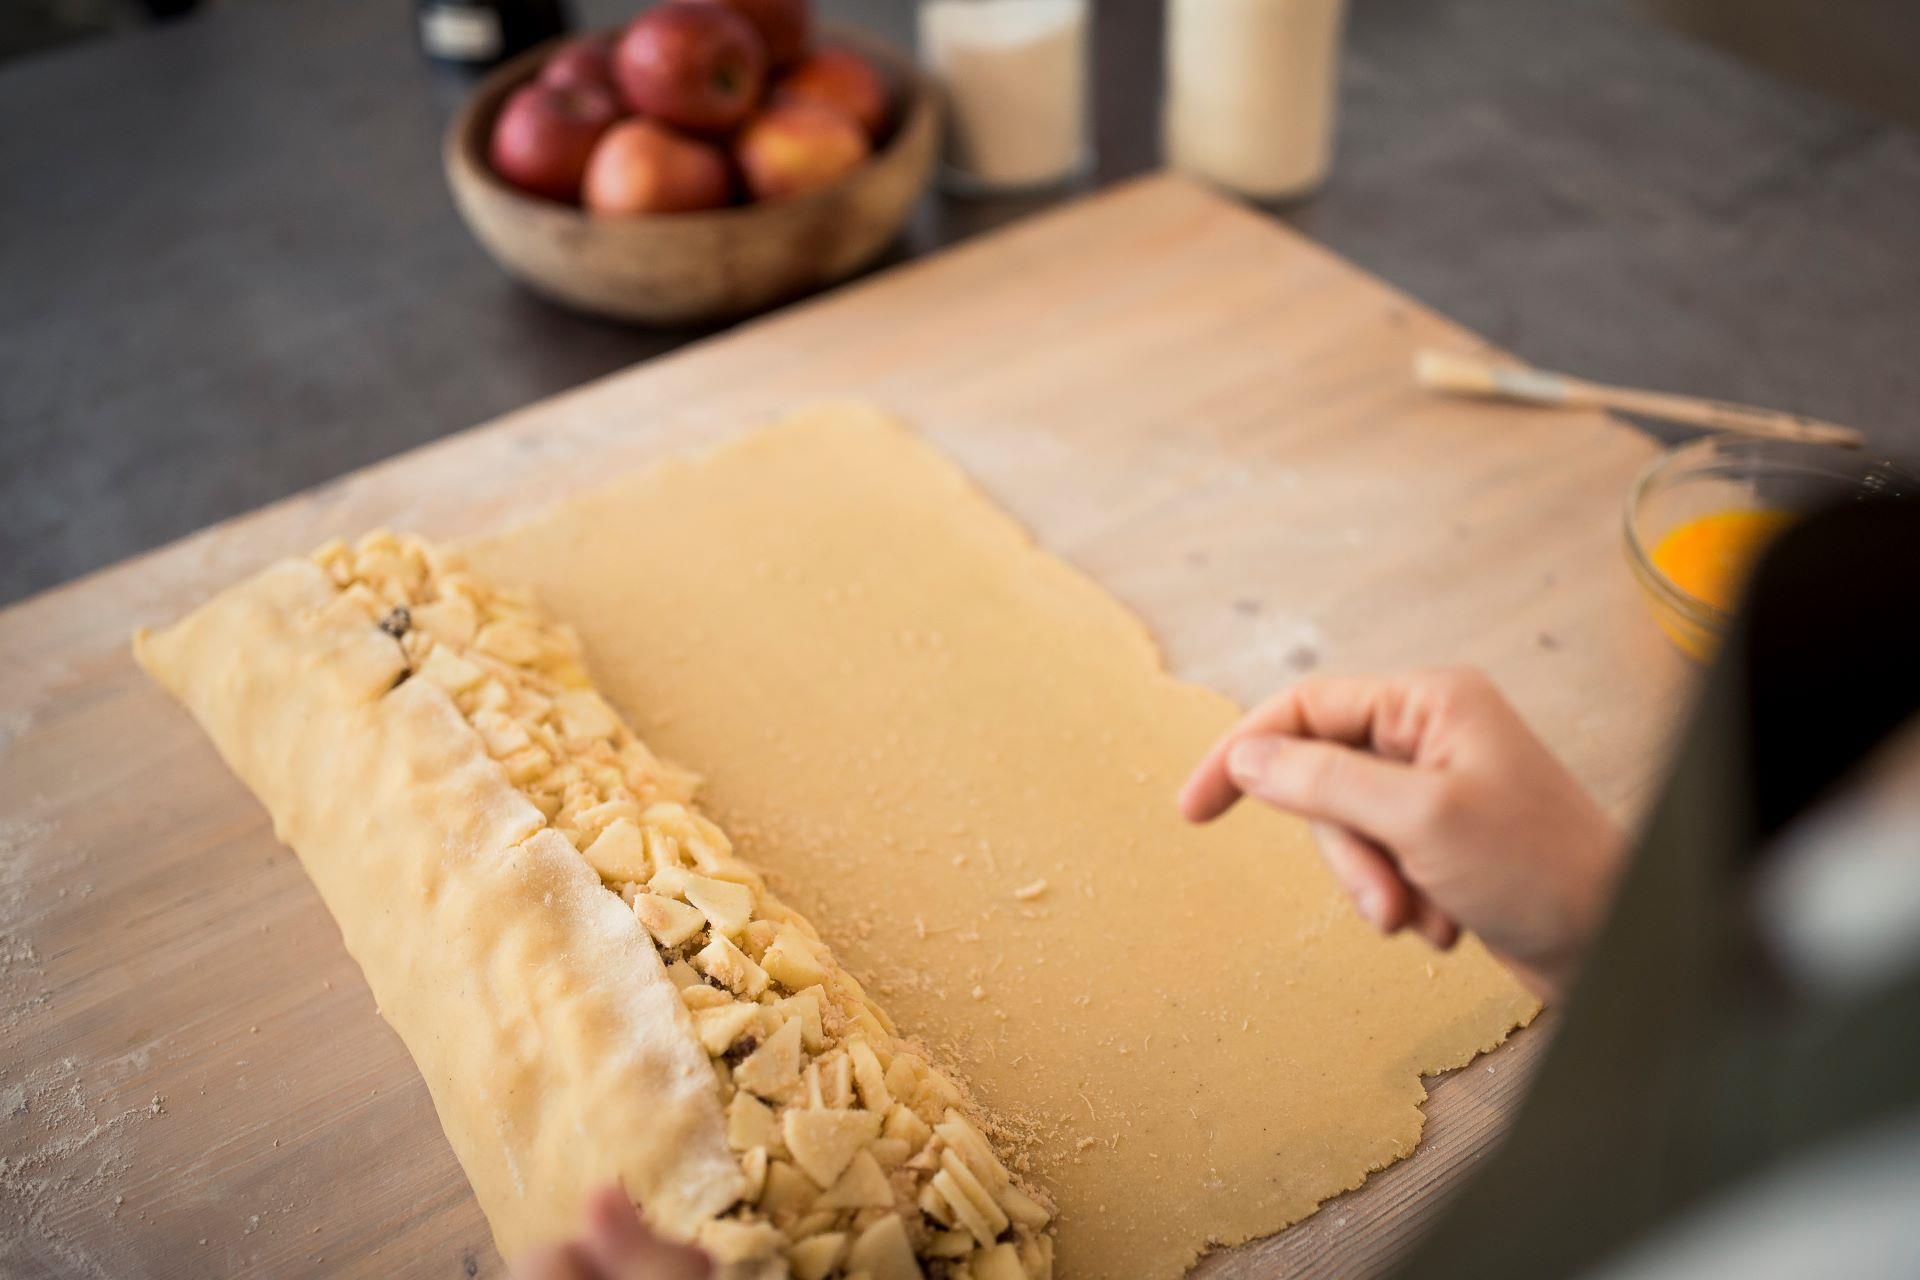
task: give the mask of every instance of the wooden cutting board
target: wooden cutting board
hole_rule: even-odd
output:
[[[273,558],[382,523],[447,539],[497,527],[612,473],[718,440],[805,401],[853,394],[899,413],[956,458],[1051,549],[1080,564],[1147,618],[1179,673],[1249,700],[1307,669],[1369,670],[1466,661],[1488,667],[1591,787],[1624,816],[1641,806],[1686,672],[1642,614],[1619,549],[1620,502],[1653,445],[1604,417],[1434,401],[1410,385],[1410,353],[1422,343],[1474,349],[1478,340],[1273,222],[1178,179],[1141,181],[572,392],[0,612],[0,1271],[12,1275],[480,1275],[503,1271],[410,1062],[383,1022],[298,865],[186,716],[133,668],[125,642],[133,626],[163,622]],[[1204,1262],[1209,1276],[1363,1275],[1399,1254],[1440,1191],[1473,1164],[1497,1133],[1544,1038],[1539,1026],[1433,1087],[1422,1150],[1278,1238]]]

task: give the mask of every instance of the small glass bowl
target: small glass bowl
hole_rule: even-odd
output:
[[[1630,488],[1624,517],[1627,558],[1657,623],[1682,650],[1697,659],[1711,658],[1730,621],[1729,612],[1680,588],[1654,564],[1653,550],[1667,533],[1680,524],[1713,513],[1736,509],[1805,512],[1853,499],[1890,496],[1920,496],[1920,480],[1897,465],[1858,451],[1768,438],[1725,435],[1704,437],[1675,447],[1648,464]]]

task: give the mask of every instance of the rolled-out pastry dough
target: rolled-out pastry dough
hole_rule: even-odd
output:
[[[1042,547],[959,466],[895,419],[858,404],[813,407],[706,454],[615,479],[466,551],[494,581],[526,585],[579,632],[601,689],[644,723],[650,745],[707,776],[704,805],[906,1027],[935,1047],[1020,1142],[1028,1173],[1058,1206],[1057,1268],[1067,1280],[1175,1280],[1206,1247],[1273,1233],[1415,1148],[1422,1130],[1423,1075],[1461,1066],[1533,1016],[1539,1005],[1472,939],[1441,955],[1414,937],[1383,938],[1357,916],[1316,855],[1304,822],[1248,804],[1204,828],[1182,822],[1171,801],[1181,778],[1239,710],[1221,693],[1173,677],[1141,618],[1059,553],[1081,556],[1168,607],[1197,608],[1214,595],[1156,575],[1213,572],[1164,547],[1129,569],[1113,561],[1139,541],[1088,517],[1098,478],[1077,494],[1056,458],[1050,547]],[[1056,456],[1052,440],[1017,445],[972,402],[947,417],[945,441],[1015,493],[1039,491],[1016,461]],[[1291,567],[1277,556],[1247,588],[1286,602]],[[1220,546],[1291,540],[1220,528]],[[1272,521],[1286,531],[1299,519],[1276,494]]]
[[[412,1053],[504,1254],[569,1233],[588,1190],[618,1176],[665,1231],[707,1245],[734,1275],[864,1274],[875,1280],[949,1273],[1008,1280],[1051,1274],[1049,1211],[1002,1163],[965,1091],[906,1044],[803,917],[786,908],[691,804],[692,777],[655,759],[590,686],[572,636],[519,595],[495,591],[425,543],[380,533],[272,567],[165,631],[135,637],[138,660],[193,711],[230,765],[262,800],[324,897],[379,1004]]]

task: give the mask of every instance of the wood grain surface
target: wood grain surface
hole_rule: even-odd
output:
[[[904,416],[961,463],[1050,549],[1078,563],[1146,617],[1179,673],[1247,700],[1308,668],[1356,670],[1448,662],[1483,664],[1616,812],[1638,811],[1687,674],[1641,612],[1619,548],[1619,502],[1653,446],[1609,419],[1431,400],[1412,387],[1410,353],[1420,344],[1477,350],[1476,339],[1289,232],[1183,181],[1157,177],[1122,188],[546,402],[0,612],[0,1272],[15,1276],[480,1275],[503,1270],[410,1062],[383,1023],[304,874],[186,716],[134,670],[125,643],[132,626],[163,622],[272,558],[381,523],[448,539],[498,527],[615,471],[716,441],[808,400],[858,394]],[[1434,1085],[1422,1149],[1277,1238],[1202,1263],[1212,1277],[1371,1274],[1402,1252],[1421,1220],[1496,1137],[1544,1040],[1541,1027]]]

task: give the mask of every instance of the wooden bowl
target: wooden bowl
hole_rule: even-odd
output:
[[[863,166],[827,187],[792,198],[701,212],[630,216],[601,216],[522,192],[494,174],[486,160],[487,141],[499,108],[512,91],[533,78],[552,47],[535,48],[486,76],[449,126],[442,154],[455,203],[472,233],[501,267],[536,292],[569,307],[632,322],[661,325],[700,323],[739,317],[844,279],[875,259],[901,228],[931,176],[940,138],[940,95],[912,61],[871,37],[850,29],[828,28],[822,42],[852,48],[870,60],[887,81],[893,110],[889,131]]]

